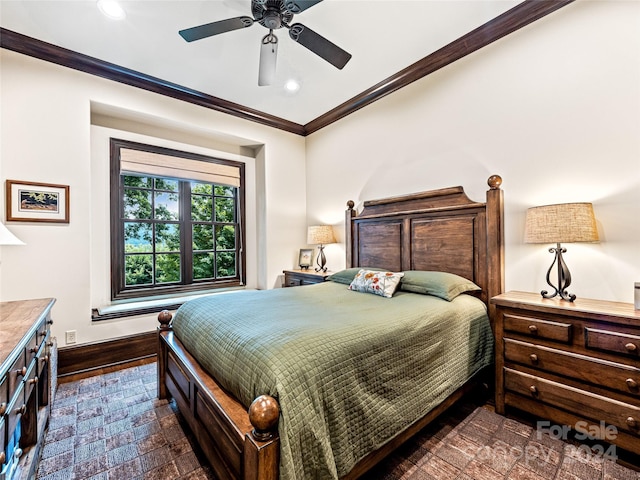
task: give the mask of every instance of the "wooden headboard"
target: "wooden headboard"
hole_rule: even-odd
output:
[[[502,182],[501,176],[493,175],[488,180],[489,189],[486,195],[486,203],[473,202],[466,195],[462,187],[454,187],[377,200],[365,201],[361,213],[356,213],[353,201],[348,202],[346,217],[346,267],[379,267],[394,271],[419,270],[430,270],[451,272],[471,280],[483,289],[479,297],[489,306],[490,298],[503,292],[504,282],[503,191],[499,189]]]

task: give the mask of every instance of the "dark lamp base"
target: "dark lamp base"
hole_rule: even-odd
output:
[[[554,293],[550,293],[546,290],[542,290],[541,293],[542,297],[547,298],[552,298],[559,296],[566,301],[572,302],[576,299],[576,295],[570,294],[566,290],[571,283],[571,275],[566,264],[563,259],[562,254],[567,252],[565,248],[561,247],[560,243],[557,243],[557,247],[548,249],[550,253],[555,253],[554,261],[552,263],[547,273],[546,278],[548,284],[554,289]],[[550,275],[554,265],[557,264],[557,269],[558,283],[557,287],[552,284],[550,279]]]

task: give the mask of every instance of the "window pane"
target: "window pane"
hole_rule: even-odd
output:
[[[179,282],[181,278],[180,254],[158,254],[156,257],[156,283],[160,284],[164,283]]]
[[[216,264],[217,272],[217,277],[228,277],[235,276],[236,271],[235,252],[222,252],[217,254],[217,266]]]
[[[206,183],[195,182],[191,182],[191,189],[192,193],[197,194],[211,195],[213,192],[213,185]]]
[[[152,187],[152,178],[140,176],[127,175],[123,175],[124,179],[124,185],[127,187],[150,188]]]
[[[198,195],[192,195],[191,200],[192,221],[212,221],[212,197],[208,196]]]
[[[152,232],[150,224],[139,222],[125,222],[124,227],[125,234],[124,239],[124,244],[125,253],[135,253],[152,252]]]
[[[215,188],[215,195],[218,196],[224,196],[233,197],[235,192],[235,187],[228,186],[216,185]]]
[[[214,277],[213,264],[213,258],[214,258],[212,253],[199,253],[193,255],[193,279],[208,279]]]
[[[156,223],[156,242],[155,246],[157,252],[180,252],[180,228],[178,224]]]
[[[179,207],[178,203],[179,195],[175,193],[160,193],[156,192],[155,197],[155,213],[154,218],[160,220],[179,220]]]
[[[126,188],[124,191],[124,218],[131,219],[151,219],[151,192],[146,190],[132,189]]]
[[[195,224],[192,226],[193,232],[193,250],[213,250],[213,225],[203,225]]]
[[[216,211],[216,222],[234,222],[234,207],[235,203],[233,198],[215,198]]]
[[[146,254],[148,255],[125,255],[125,283],[127,286],[152,284],[152,274],[153,270],[152,255]]]
[[[165,178],[155,178],[155,186],[156,190],[164,190],[169,191],[176,192],[178,191],[179,181],[177,180],[173,180]]]
[[[216,249],[224,250],[231,249],[231,250],[235,249],[235,227],[231,225],[223,225],[225,226],[218,225],[216,228]]]

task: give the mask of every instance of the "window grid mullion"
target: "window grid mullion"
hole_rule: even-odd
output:
[[[182,267],[183,283],[190,284],[193,282],[193,237],[191,211],[191,184],[187,181],[180,181],[180,188],[181,195],[180,200],[180,208],[181,238],[181,243],[183,263]]]

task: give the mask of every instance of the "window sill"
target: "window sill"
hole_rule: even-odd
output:
[[[123,318],[133,316],[156,314],[164,310],[175,310],[188,300],[207,296],[237,292],[247,290],[244,286],[217,291],[176,297],[148,300],[129,301],[91,309],[91,321],[99,321]]]

